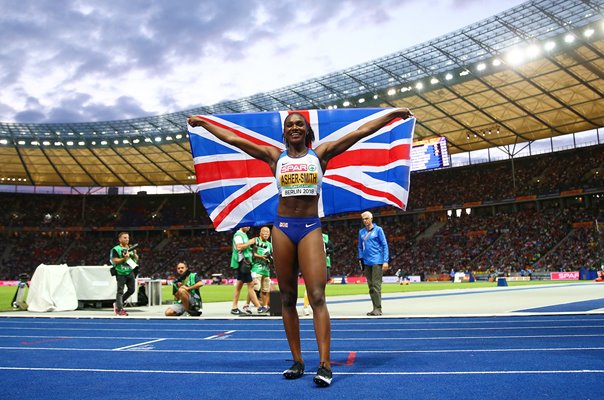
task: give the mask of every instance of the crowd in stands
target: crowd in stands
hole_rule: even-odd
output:
[[[535,271],[575,270],[581,267],[592,268],[600,263],[601,251],[593,224],[595,212],[601,207],[601,200],[592,194],[575,197],[560,197],[558,193],[567,190],[593,188],[603,191],[604,145],[514,160],[515,179],[511,179],[511,163],[507,161],[412,174],[409,212],[402,213],[390,208],[374,209],[374,222],[383,227],[390,242],[391,261],[389,275],[400,268],[408,275],[420,275],[424,277],[456,271],[481,271],[496,270],[512,274],[528,267]],[[229,278],[234,275],[229,266],[232,232],[215,232],[196,194],[112,196],[85,196],[6,193],[0,195],[4,207],[0,211],[0,280],[13,279],[23,272],[31,274],[39,264],[98,265],[108,264],[109,249],[117,243],[117,231],[129,230],[132,243],[140,243],[141,273],[146,276],[170,277],[178,260],[187,260],[193,270],[208,278],[217,273]],[[357,237],[361,224],[360,213],[325,219],[323,228],[329,232],[334,248],[331,275],[360,275],[357,257]],[[475,207],[468,213],[448,215],[444,210],[427,212],[420,209],[437,205],[462,204],[475,201],[491,202],[489,206]],[[546,200],[509,201],[520,196],[536,196],[556,192]],[[259,226],[250,230],[250,236],[259,235]]]

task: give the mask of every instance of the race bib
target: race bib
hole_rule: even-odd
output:
[[[281,195],[284,197],[304,195],[316,196],[317,194],[318,172],[316,166],[304,164],[286,164],[281,167],[280,176],[280,185],[282,189]]]

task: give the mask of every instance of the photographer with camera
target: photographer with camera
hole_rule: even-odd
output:
[[[200,316],[202,313],[202,302],[199,289],[204,285],[197,273],[189,271],[187,264],[183,261],[178,263],[176,268],[178,277],[173,282],[173,294],[177,301],[174,305],[170,306],[165,312],[165,316],[181,316],[187,313],[191,316]]]
[[[117,316],[128,316],[123,307],[124,302],[135,292],[135,281],[134,270],[138,268],[138,263],[139,257],[136,251],[136,245],[130,247],[129,242],[130,238],[128,232],[120,232],[118,235],[119,244],[112,248],[110,252],[110,261],[112,265],[111,273],[116,277],[117,286],[116,297],[116,301],[114,304],[114,311]],[[125,294],[124,292],[124,285],[128,286]]]
[[[230,267],[236,270],[236,281],[231,310],[231,314],[236,315],[240,315],[244,313],[238,308],[238,303],[241,291],[244,285],[247,285],[248,295],[253,303],[257,308],[258,314],[266,313],[267,309],[261,307],[254,290],[254,284],[251,272],[251,266],[253,258],[252,247],[256,242],[256,238],[249,239],[247,235],[250,227],[241,227],[235,233],[233,237],[233,246]]]
[[[261,294],[259,301],[265,312],[269,310],[269,303],[271,286],[270,273],[270,268],[272,264],[272,244],[269,239],[270,237],[270,229],[265,226],[260,229],[260,234],[253,246],[252,255],[252,269],[251,269],[254,285],[254,291]],[[243,311],[247,313],[252,313],[249,310],[250,296],[248,295]]]

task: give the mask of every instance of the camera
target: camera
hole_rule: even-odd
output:
[[[131,246],[127,249],[122,249],[122,257],[124,257],[126,253],[126,252],[130,253],[134,250],[139,247],[139,245],[138,243]]]

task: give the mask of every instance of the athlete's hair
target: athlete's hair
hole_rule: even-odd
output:
[[[303,119],[305,123],[306,133],[305,143],[306,147],[310,148],[312,143],[315,139],[315,135],[313,130],[310,124],[303,114],[298,112],[293,112],[287,116],[284,122],[284,127],[283,131],[285,131],[285,123],[291,116],[295,115],[299,115]],[[289,148],[289,143],[286,138],[284,133],[283,135],[283,140],[286,147],[287,148]]]

